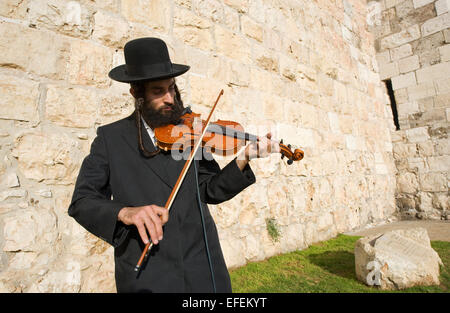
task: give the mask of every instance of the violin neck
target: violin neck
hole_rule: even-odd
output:
[[[225,126],[212,123],[208,126],[208,131],[214,133],[223,135],[234,138],[240,139],[242,140],[255,142],[259,140],[258,136],[232,129]]]

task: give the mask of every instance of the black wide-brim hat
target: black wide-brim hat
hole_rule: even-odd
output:
[[[145,80],[160,80],[178,76],[183,74],[189,70],[191,66],[180,64],[176,64],[171,62],[168,51],[167,46],[163,40],[156,38],[146,37],[148,38],[140,38],[129,41],[124,47],[125,64],[116,67],[111,70],[108,75],[112,79],[121,82],[127,83]]]

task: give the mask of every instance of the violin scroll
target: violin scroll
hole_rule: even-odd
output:
[[[287,157],[288,159],[287,163],[290,165],[294,162],[292,161],[298,161],[304,158],[304,152],[300,149],[295,149],[292,153],[291,146],[289,143],[287,146],[283,144],[283,140],[281,140],[279,145],[280,147],[281,158]]]

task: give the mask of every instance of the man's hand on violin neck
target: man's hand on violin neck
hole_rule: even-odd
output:
[[[159,244],[159,240],[163,240],[163,231],[162,226],[167,223],[170,214],[166,208],[155,205],[146,205],[148,206],[132,207],[125,207],[120,210],[117,219],[127,225],[135,225],[137,228],[141,238],[145,245],[149,242],[148,233],[154,245]]]
[[[276,153],[280,152],[279,144],[275,141],[271,140],[272,135],[269,133],[264,137],[260,137],[259,141],[248,144],[243,152],[237,157],[236,161],[239,168],[243,170],[244,168],[251,159],[258,158],[264,158],[268,156],[272,153]]]

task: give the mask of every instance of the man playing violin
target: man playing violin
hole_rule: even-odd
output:
[[[164,206],[186,161],[173,158],[171,154],[159,149],[153,130],[157,127],[176,123],[184,113],[184,106],[174,78],[190,70],[188,65],[171,63],[166,45],[162,40],[155,38],[139,38],[129,42],[124,46],[125,64],[116,67],[109,72],[110,78],[131,85],[130,92],[135,99],[135,111],[129,117],[98,128],[97,135],[92,144],[89,155],[84,159],[78,176],[68,214],[89,231],[114,246],[116,288],[118,292],[231,292],[231,283],[222,252],[216,227],[206,204],[217,204],[230,199],[255,182],[255,177],[248,160],[267,156],[280,150],[278,145],[270,140],[270,134],[255,143],[248,144],[239,155],[222,169],[212,157],[204,157],[194,160],[195,166],[190,167],[169,212]],[[154,243],[148,258],[137,275],[134,268],[145,246],[149,242]]]

